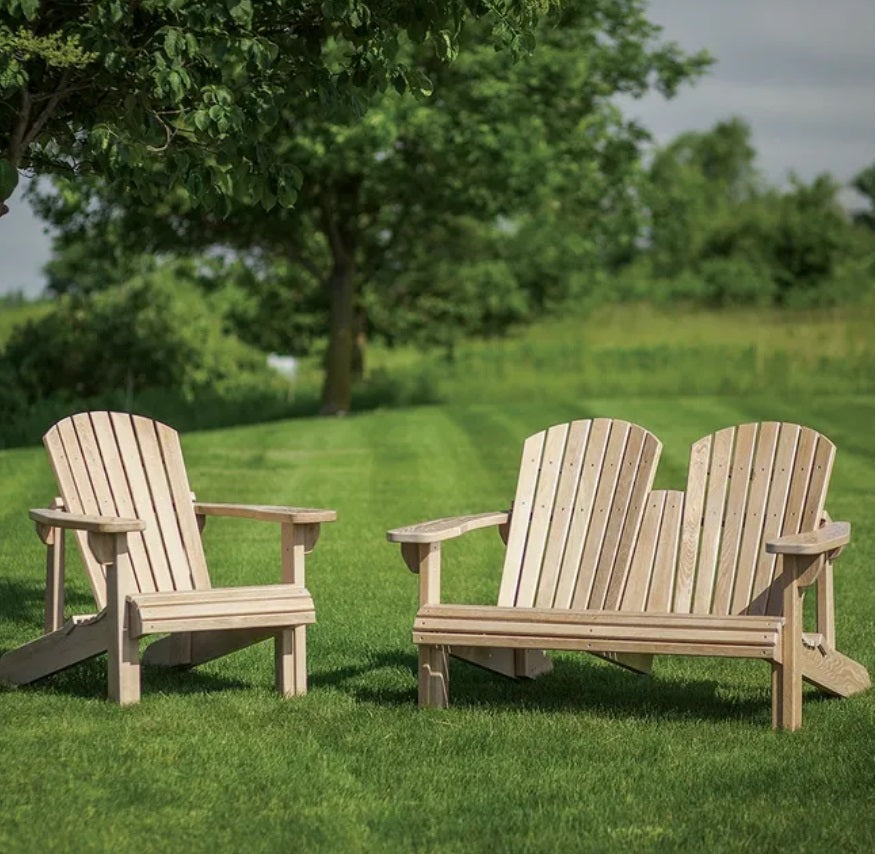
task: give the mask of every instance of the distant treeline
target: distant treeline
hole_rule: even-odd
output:
[[[748,126],[734,118],[704,133],[686,133],[653,155],[627,211],[626,229],[589,234],[575,219],[544,206],[538,216],[496,217],[487,222],[461,215],[448,218],[422,244],[410,243],[411,255],[395,261],[395,277],[364,262],[381,247],[373,244],[360,258],[361,293],[353,303],[352,376],[365,376],[365,341],[437,348],[451,356],[462,338],[495,336],[546,315],[586,311],[600,304],[629,301],[714,307],[745,306],[812,307],[873,302],[873,166],[859,172],[853,183],[861,205],[850,213],[838,202],[839,186],[826,175],[806,183],[792,176],[786,188],[771,187],[758,174]],[[271,351],[326,358],[330,336],[331,290],[307,270],[309,260],[276,252],[210,251],[195,253],[135,251],[125,232],[131,221],[110,206],[70,217],[47,270],[54,307],[12,330],[0,355],[0,403],[7,442],[33,436],[41,423],[79,403],[146,408],[154,415],[175,414],[193,424],[225,423],[316,410],[315,399],[290,401],[288,384],[266,367],[264,354]],[[309,250],[326,264],[324,235],[313,234]],[[63,200],[46,198],[42,205],[62,210]]]

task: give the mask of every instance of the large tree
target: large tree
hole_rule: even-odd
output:
[[[574,0],[553,11],[536,33],[537,46],[524,61],[494,50],[481,25],[466,26],[459,39],[460,54],[449,65],[433,52],[413,48],[408,62],[426,72],[432,92],[414,97],[388,93],[376,98],[364,118],[330,122],[307,101],[284,116],[290,132],[275,139],[275,149],[303,168],[304,178],[294,210],[263,211],[237,202],[225,217],[192,209],[185,197],[169,195],[144,211],[109,193],[104,211],[118,240],[129,235],[141,248],[164,249],[222,244],[272,260],[281,259],[288,276],[286,312],[276,311],[276,288],[272,315],[295,330],[288,314],[295,308],[326,312],[326,371],[321,405],[325,413],[349,410],[358,334],[363,328],[392,340],[415,339],[446,343],[464,331],[494,331],[567,293],[570,286],[633,240],[638,230],[640,153],[647,132],[625,119],[612,100],[618,93],[640,95],[653,86],[668,95],[708,65],[705,54],[690,56],[660,39],[659,29],[648,22],[642,0]],[[94,206],[80,201],[78,211],[92,211]]]
[[[404,42],[429,43],[445,57],[453,52],[462,22],[469,17],[489,17],[494,38],[515,48],[527,35],[545,0],[403,0],[257,0],[70,0],[62,3],[45,0],[0,0],[0,216],[22,170],[39,174],[92,171],[115,183],[119,190],[150,202],[174,186],[182,189],[191,204],[215,210],[231,197],[261,206],[293,205],[301,175],[300,166],[270,143],[276,134],[289,135],[283,116],[307,102],[309,111],[327,119],[361,113],[369,96],[391,84],[400,90],[424,86],[424,71],[400,56]],[[154,167],[159,164],[163,181],[155,183]]]

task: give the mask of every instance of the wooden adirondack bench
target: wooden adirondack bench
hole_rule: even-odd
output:
[[[306,692],[306,626],[316,620],[312,598],[305,587],[304,560],[318,539],[320,523],[335,520],[335,511],[290,507],[200,503],[191,494],[177,432],[149,418],[118,413],[90,412],[62,419],[43,437],[61,493],[51,509],[29,511],[47,550],[45,635],[0,657],[0,679],[15,684],[26,684],[107,651],[109,696],[122,704],[136,703],[140,698],[139,638],[152,633],[168,633],[147,648],[142,659],[152,665],[192,666],[274,636],[276,688],[287,696]],[[207,515],[242,517],[279,523],[282,547],[281,584],[230,588],[211,588],[200,533]],[[64,623],[64,531],[73,529],[99,611],[96,615],[76,616]]]
[[[607,423],[599,420],[552,428],[526,441],[516,495],[511,511],[415,525],[388,532],[390,541],[400,542],[408,567],[420,573],[420,606],[414,625],[414,640],[420,648],[419,704],[445,707],[448,702],[448,654],[461,647],[494,650],[481,658],[516,655],[517,670],[494,668],[509,675],[528,675],[520,657],[533,649],[581,650],[602,655],[634,669],[647,671],[654,653],[760,658],[772,664],[773,727],[797,730],[802,723],[802,679],[833,695],[848,696],[870,686],[865,668],[835,650],[832,562],[849,538],[849,524],[830,522],[823,508],[836,448],[813,430],[790,424],[745,424],[701,439],[692,446],[687,492],[658,490],[640,499],[642,482],[650,485],[653,470],[628,493],[629,477],[618,476],[650,456],[645,450],[634,464],[628,447],[599,455],[589,447]],[[507,547],[497,607],[440,604],[440,543],[465,531],[491,524],[508,526]],[[802,603],[804,590],[817,583],[817,632],[803,633]],[[641,431],[622,422],[611,422],[608,430]],[[579,437],[586,434],[587,447],[582,453]],[[608,536],[621,529],[628,535]]]

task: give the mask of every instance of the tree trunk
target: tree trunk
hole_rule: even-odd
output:
[[[355,323],[355,333],[353,345],[352,362],[352,369],[353,379],[357,381],[364,379],[367,338],[366,331],[366,323],[363,311],[356,312]]]
[[[354,274],[352,259],[340,258],[336,256],[331,274],[326,282],[330,303],[330,317],[329,340],[325,358],[325,373],[322,391],[320,413],[328,415],[343,415],[351,409],[352,365],[354,345]]]
[[[358,193],[361,180],[357,175],[348,178],[323,192],[320,198],[322,228],[328,240],[332,256],[332,269],[324,283],[329,302],[329,340],[325,358],[325,373],[322,391],[320,413],[328,415],[342,415],[350,411],[353,376],[353,364],[356,334],[355,301],[356,274],[355,267],[358,215]]]

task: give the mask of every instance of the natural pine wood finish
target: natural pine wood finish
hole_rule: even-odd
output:
[[[870,687],[868,671],[835,649],[833,563],[850,537],[849,524],[831,521],[824,508],[836,448],[814,430],[793,424],[770,422],[725,428],[692,445],[686,492],[649,489],[660,444],[639,427],[600,419],[555,427],[526,440],[515,500],[507,526],[507,548],[499,604],[496,608],[440,604],[436,566],[414,623],[414,640],[422,649],[464,649],[470,660],[486,659],[497,671],[514,676],[509,657],[497,656],[497,650],[569,649],[598,654],[632,668],[647,671],[655,653],[760,658],[772,667],[772,723],[775,728],[797,730],[802,724],[802,681],[834,696],[848,696]],[[806,589],[816,584],[817,633],[803,632],[803,600]],[[420,703],[447,705],[448,673],[440,670],[440,691],[421,682]],[[389,537],[409,550],[410,537],[418,536],[418,550],[430,535],[430,524],[391,531]],[[428,656],[420,680],[433,680],[442,662]],[[444,520],[434,530],[462,533],[469,522]]]
[[[620,601],[624,580],[627,576],[661,446],[649,432],[627,422],[597,419],[556,425],[525,440],[514,502],[510,511],[446,518],[388,531],[388,540],[400,543],[408,568],[420,575],[420,607],[440,604],[440,542],[482,527],[497,526],[506,548],[497,606],[526,608],[567,608],[575,601]],[[448,695],[448,654],[507,676],[533,678],[551,670],[550,660],[536,647],[516,642],[483,644],[466,637],[454,643],[420,644],[420,704],[446,704]],[[601,648],[592,652],[630,669],[646,673],[650,667],[650,656],[620,649]]]
[[[51,428],[43,439],[62,494],[50,509],[29,511],[48,550],[45,636],[0,658],[0,679],[23,685],[102,652],[108,652],[108,696],[123,705],[140,700],[138,638],[153,633],[171,633],[146,650],[143,661],[153,664],[191,666],[274,636],[276,688],[287,696],[306,692],[306,626],[316,621],[313,602],[305,586],[304,560],[318,539],[320,523],[335,520],[335,511],[309,508],[195,502],[186,475],[178,434],[172,428],[147,418],[120,413],[92,412],[68,417]],[[277,522],[281,533],[281,584],[212,590],[200,536],[207,515],[220,515]],[[74,531],[100,613],[96,619],[63,624],[63,531]]]

